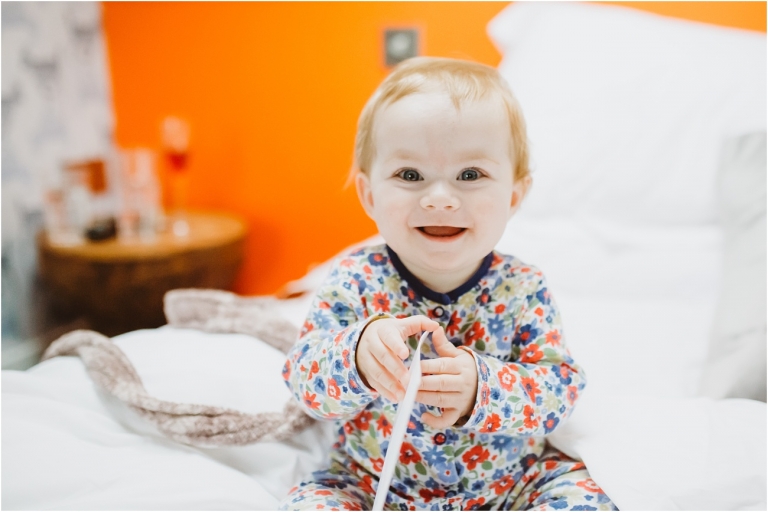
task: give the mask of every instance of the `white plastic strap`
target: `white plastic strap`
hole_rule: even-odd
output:
[[[400,451],[414,405],[417,392],[420,386],[422,377],[420,364],[421,356],[421,348],[430,332],[424,332],[420,339],[410,365],[410,380],[403,399],[399,406],[391,436],[373,507],[372,511],[382,511],[396,465],[400,455]]]

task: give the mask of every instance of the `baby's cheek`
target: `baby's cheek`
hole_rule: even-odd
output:
[[[396,211],[405,209],[410,204],[416,200],[417,196],[403,191],[393,187],[382,185],[375,190],[373,195],[374,199],[374,207],[392,213]]]
[[[477,198],[473,201],[473,210],[479,214],[484,220],[490,223],[497,221],[506,223],[507,216],[510,209],[511,197],[507,197],[493,190],[490,194],[486,194],[485,197]]]
[[[490,251],[498,242],[501,238],[506,228],[509,217],[510,208],[505,201],[500,201],[498,197],[492,200],[480,201],[474,204],[472,208],[472,214],[477,233],[480,238],[484,249],[489,248]]]
[[[376,207],[376,219],[377,225],[383,225],[387,227],[391,230],[403,230],[407,228],[407,218],[409,210],[408,206],[405,202],[394,197],[388,197],[386,194],[381,197],[379,202]]]

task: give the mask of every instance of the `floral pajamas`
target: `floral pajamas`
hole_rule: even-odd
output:
[[[574,461],[547,446],[543,436],[553,431],[570,414],[586,383],[583,370],[574,362],[564,344],[559,312],[540,271],[513,257],[493,252],[486,257],[477,272],[462,286],[446,294],[430,290],[412,275],[387,245],[361,249],[337,262],[316,296],[297,343],[290,352],[282,373],[288,386],[310,415],[317,418],[336,420],[340,426],[329,469],[317,472],[291,491],[280,507],[286,509],[371,508],[398,406],[364,384],[353,361],[360,334],[370,320],[382,314],[398,318],[424,314],[442,325],[451,343],[471,349],[477,366],[478,382],[475,405],[468,420],[462,425],[437,430],[419,421],[424,412],[440,415],[439,408],[417,403],[413,410],[389,492],[387,507],[395,509],[525,508],[614,509],[613,504],[589,477],[583,463]],[[422,347],[422,358],[438,357],[431,344]],[[413,354],[418,340],[415,336],[407,340]]]
[[[389,493],[384,510],[616,510],[615,506],[590,477],[582,462],[575,461],[548,446],[539,457],[528,457],[524,463],[522,476],[516,481],[513,475],[499,475],[498,489],[502,492],[487,501],[484,496],[475,497],[453,490],[422,488],[417,496],[404,496],[400,493]],[[378,482],[373,476],[363,473],[362,479],[359,475],[361,468],[352,461],[345,463],[333,460],[329,469],[314,472],[310,479],[293,488],[281,505],[281,510],[371,510]]]

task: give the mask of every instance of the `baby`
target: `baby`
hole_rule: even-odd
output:
[[[282,373],[289,387],[311,416],[339,421],[338,442],[333,446],[330,465],[293,488],[280,507],[293,510],[366,510],[372,506],[397,411],[408,383],[407,360],[421,355],[412,352],[422,331],[431,331],[431,345],[425,346],[421,361],[423,377],[384,508],[393,510],[528,509],[614,510],[614,505],[590,477],[583,463],[571,459],[548,445],[543,436],[555,430],[570,414],[585,385],[584,371],[574,362],[564,344],[560,315],[540,270],[513,257],[493,251],[530,186],[526,133],[522,113],[508,86],[495,69],[477,63],[441,58],[414,58],[401,63],[378,88],[361,113],[355,147],[357,193],[366,213],[375,221],[386,245],[365,248],[338,260],[318,292],[297,343],[291,351]]]

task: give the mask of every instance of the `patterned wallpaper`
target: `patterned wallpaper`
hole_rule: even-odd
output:
[[[114,126],[105,43],[101,22],[101,5],[96,2],[2,2],[2,326],[3,354],[5,359],[7,340],[28,339],[39,335],[45,323],[40,317],[34,238],[43,223],[43,199],[45,191],[62,185],[62,161],[107,156],[112,146]]]

